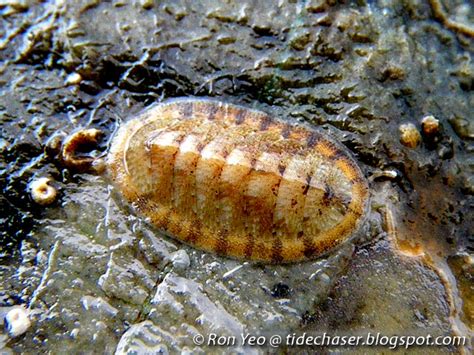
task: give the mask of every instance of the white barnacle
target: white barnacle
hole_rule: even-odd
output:
[[[31,324],[29,317],[28,310],[21,306],[15,306],[7,313],[5,317],[5,321],[6,327],[8,332],[11,337],[16,337],[26,332]]]

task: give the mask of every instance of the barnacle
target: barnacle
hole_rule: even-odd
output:
[[[411,148],[416,148],[419,144],[421,140],[421,136],[419,132],[415,126],[411,123],[406,123],[408,124],[404,124],[400,125],[399,129],[400,133],[400,141],[403,145],[408,147]]]

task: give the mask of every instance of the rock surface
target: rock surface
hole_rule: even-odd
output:
[[[44,2],[12,1],[0,5],[0,54],[1,172],[0,315],[12,306],[24,304],[29,310],[31,325],[24,335],[12,339],[0,332],[0,352],[77,352],[125,353],[144,352],[224,353],[229,347],[207,345],[211,334],[240,337],[240,333],[266,336],[325,330],[337,334],[374,331],[389,335],[412,331],[417,334],[472,335],[472,280],[468,256],[474,249],[472,208],[474,188],[473,140],[474,74],[472,37],[439,19],[431,5],[437,1],[239,1],[116,1],[112,2],[51,0]],[[80,128],[101,128],[106,137],[93,155],[101,155],[118,124],[164,97],[209,96],[263,110],[279,118],[297,120],[320,127],[350,149],[372,182],[372,211],[361,234],[328,257],[302,264],[264,266],[224,259],[195,250],[170,239],[138,219],[117,198],[103,177],[72,173],[59,164],[58,140]],[[439,120],[436,139],[423,135],[417,147],[409,148],[400,144],[399,126],[410,122],[421,132],[423,118],[430,115]],[[47,209],[31,201],[27,184],[44,175],[52,179],[59,195]],[[468,26],[474,22],[474,8],[467,1],[447,0],[441,2],[451,20]],[[231,346],[236,353],[258,353],[300,350],[260,346],[244,347],[241,343]],[[443,348],[429,347],[428,352],[460,351],[460,347]],[[196,335],[202,335],[206,342],[200,345],[192,341]],[[381,351],[381,348],[358,348],[361,353]]]

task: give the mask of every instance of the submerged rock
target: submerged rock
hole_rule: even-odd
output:
[[[444,2],[442,17],[436,17],[432,5],[441,1],[377,1],[363,2],[309,1],[268,2],[236,1],[93,2],[85,1],[15,2],[0,6],[4,27],[0,47],[0,104],[2,136],[0,143],[1,230],[0,235],[0,308],[26,304],[32,312],[29,330],[15,338],[8,337],[8,348],[15,352],[87,352],[116,353],[150,351],[194,353],[293,351],[297,348],[282,349],[198,346],[192,342],[195,335],[208,337],[214,326],[229,334],[245,332],[261,335],[299,333],[325,326],[336,334],[375,331],[386,334],[406,330],[445,335],[456,330],[469,336],[470,294],[472,280],[456,256],[473,253],[472,226],[472,95],[473,84],[472,39],[459,23],[468,25],[474,11],[469,3],[458,0]],[[84,146],[71,158],[96,157],[106,152],[111,135],[121,121],[168,97],[208,96],[268,112],[283,121],[289,117],[304,124],[317,125],[351,150],[366,176],[371,176],[372,206],[367,226],[351,243],[319,260],[282,266],[245,263],[199,252],[168,238],[131,214],[102,178],[63,169],[59,140],[81,129],[100,129],[105,135],[93,154]],[[421,126],[424,142],[409,150],[400,145],[399,125],[429,114],[438,119],[441,129],[433,142],[426,137],[428,126]],[[31,200],[27,184],[39,176],[50,176],[62,197],[45,209]],[[390,229],[384,230],[383,206],[388,204],[395,217]],[[416,349],[422,351],[472,351],[468,348]],[[424,255],[433,259],[432,266],[419,259]],[[360,352],[384,350],[379,348],[362,348]],[[0,349],[7,341],[0,335]],[[434,271],[444,264],[443,273]],[[400,256],[397,248],[409,255]]]

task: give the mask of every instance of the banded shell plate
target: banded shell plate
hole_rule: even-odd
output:
[[[123,197],[154,225],[176,238],[197,248],[231,257],[266,262],[294,262],[318,257],[348,239],[358,227],[366,212],[368,197],[368,185],[361,171],[346,150],[322,134],[310,128],[281,122],[262,112],[226,103],[205,99],[176,99],[152,107],[122,126],[113,139],[107,159],[108,174]]]

